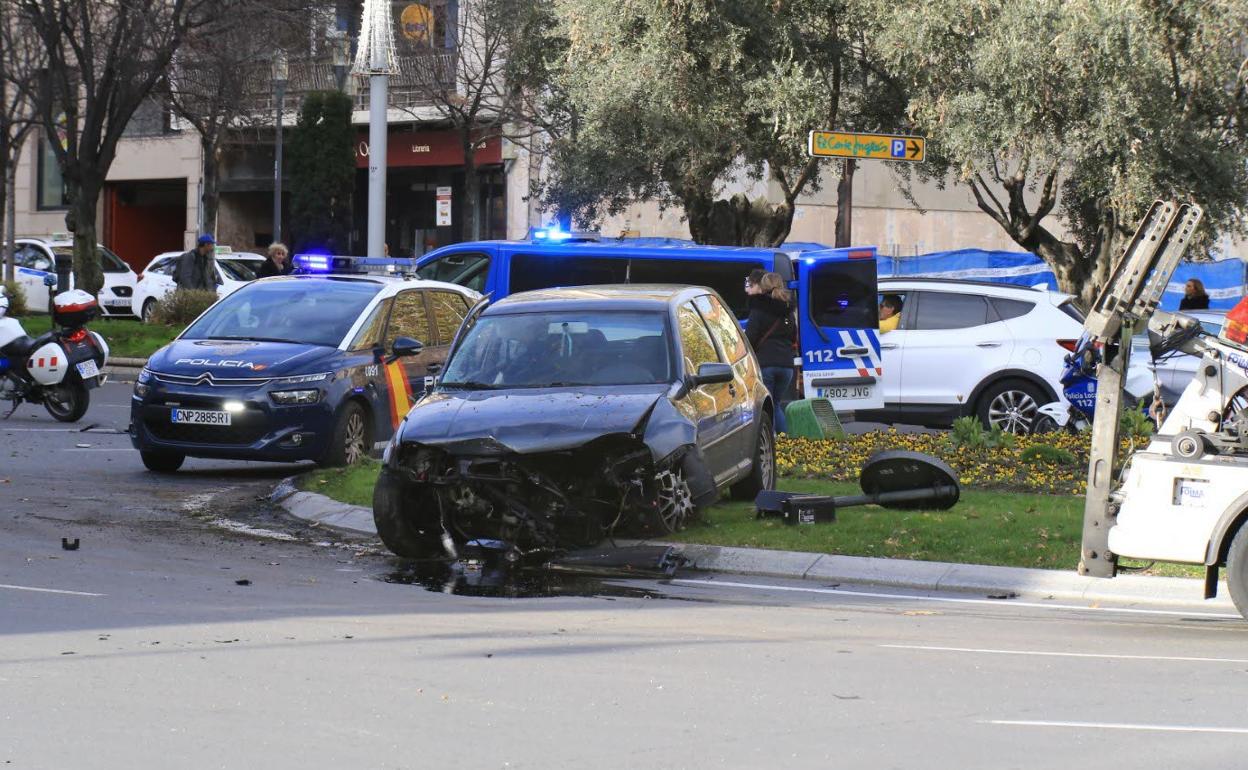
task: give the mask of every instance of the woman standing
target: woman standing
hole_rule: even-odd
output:
[[[1179,310],[1202,310],[1209,309],[1210,299],[1201,280],[1193,278],[1187,281],[1184,288],[1184,297],[1180,303]]]
[[[787,423],[782,403],[787,397],[794,378],[794,348],[796,333],[792,315],[791,298],[782,278],[776,273],[768,272],[759,277],[752,273],[747,282],[749,314],[745,332],[759,360],[764,383],[775,404],[775,426],[778,433],[787,433]]]
[[[293,265],[290,260],[287,247],[282,242],[273,242],[268,248],[266,257],[257,274],[259,278],[287,275],[293,271]]]

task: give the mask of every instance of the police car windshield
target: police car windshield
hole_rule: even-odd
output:
[[[673,369],[668,345],[666,317],[662,312],[581,311],[491,315],[479,319],[467,332],[448,365],[440,385],[450,389],[527,388],[605,385],[655,384],[671,382]]]
[[[208,311],[182,334],[182,339],[250,339],[330,346],[339,345],[351,327],[382,287],[377,283],[321,280],[285,280],[283,281],[251,283],[226,297]]]

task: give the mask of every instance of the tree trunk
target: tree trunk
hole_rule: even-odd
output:
[[[216,235],[219,203],[219,161],[215,141],[211,141],[205,137],[201,137],[201,150],[203,157],[201,203],[203,220],[200,229],[200,233],[210,233]],[[275,233],[274,240],[281,240]]]
[[[842,174],[837,187],[837,211],[835,229],[835,247],[840,248],[849,247],[852,243],[853,178],[856,170],[856,161],[851,158],[842,162]]]
[[[689,222],[690,234],[695,242],[708,245],[751,246],[773,248],[782,245],[791,231],[794,208],[790,202],[773,203],[762,197],[752,200],[739,193],[726,200],[722,199],[711,202],[702,196],[682,200]]]
[[[466,128],[463,133],[464,147],[464,200],[461,209],[464,218],[462,231],[465,235],[466,240],[481,240],[479,208],[480,192],[480,182],[478,170],[475,161],[475,144],[469,132]]]
[[[96,210],[103,183],[98,174],[88,171],[74,184],[70,186],[70,208],[66,217],[67,225],[74,235],[73,262],[74,286],[94,296],[103,288],[103,276],[98,248],[97,223]]]
[[[0,228],[0,240],[3,244],[3,281],[12,282],[15,278],[13,239],[14,235],[12,221],[9,215],[9,208],[14,205],[13,188],[13,179],[15,172],[14,154],[7,136],[1,136],[0,141],[0,189],[0,213],[4,218],[4,227]]]

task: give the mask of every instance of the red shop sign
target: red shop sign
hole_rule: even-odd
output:
[[[458,134],[451,132],[426,132],[392,131],[387,136],[387,167],[442,166],[463,166],[464,155]],[[474,156],[476,164],[480,165],[501,163],[501,138],[495,137],[479,143]],[[368,132],[362,132],[358,135],[355,150],[357,168],[367,168],[369,161]]]

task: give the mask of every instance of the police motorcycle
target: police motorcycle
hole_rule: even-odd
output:
[[[1097,368],[1102,360],[1102,346],[1085,333],[1079,340],[1074,351],[1065,357],[1065,364],[1059,379],[1067,403],[1053,402],[1038,407],[1038,414],[1032,425],[1032,434],[1066,431],[1076,433],[1091,429],[1095,413],[1097,398]],[[1135,362],[1130,362],[1123,388],[1129,397],[1128,404],[1131,408],[1146,402],[1155,389],[1154,378],[1147,368]]]
[[[101,373],[110,353],[107,344],[99,334],[86,329],[86,324],[101,314],[96,298],[80,289],[57,294],[51,302],[52,330],[34,338],[28,337],[18,319],[6,317],[10,301],[0,285],[0,400],[12,401],[12,406],[3,417],[7,420],[23,402],[42,404],[53,418],[62,422],[75,422],[85,414],[89,406],[89,391],[104,383],[107,376]],[[48,276],[44,283],[55,284],[56,276]]]

